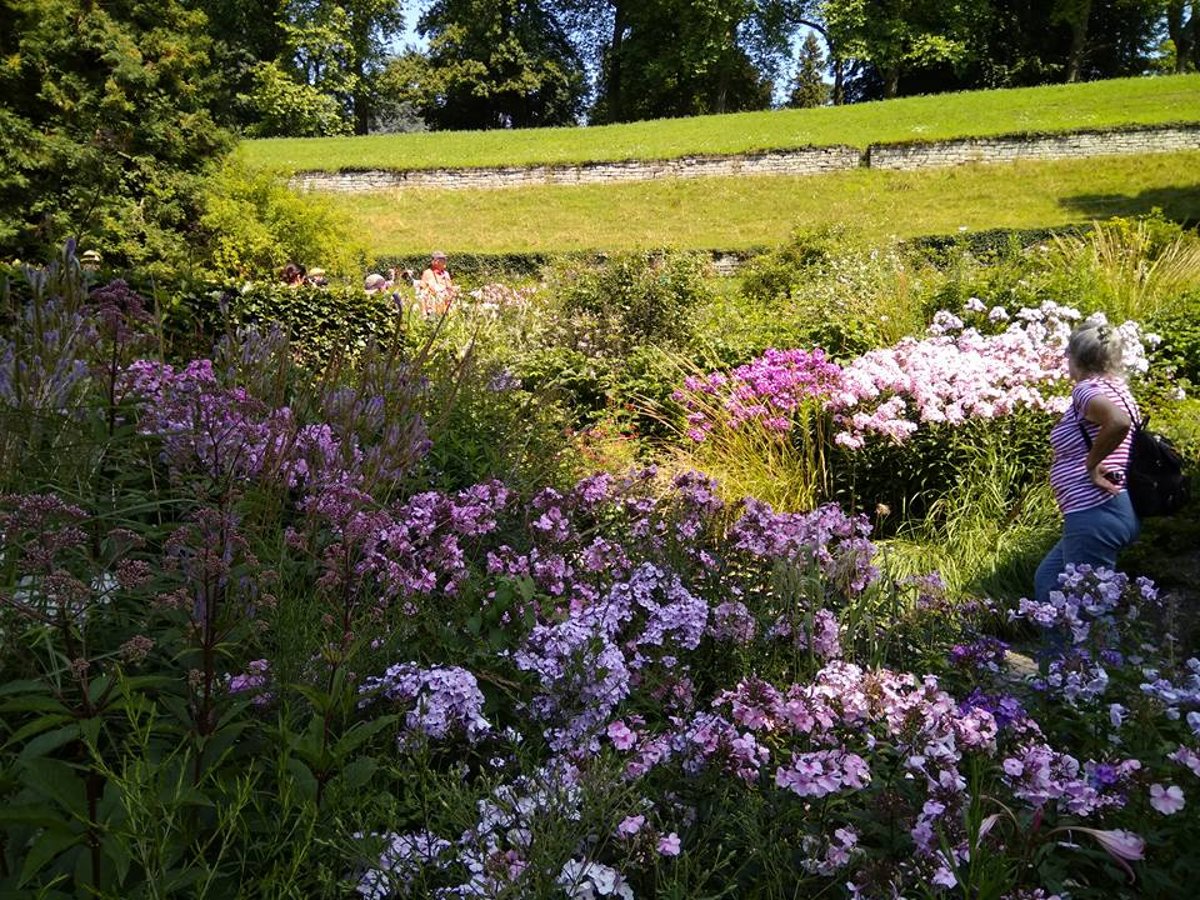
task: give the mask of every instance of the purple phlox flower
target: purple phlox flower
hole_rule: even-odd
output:
[[[439,741],[454,735],[463,735],[472,745],[491,732],[491,724],[481,715],[485,699],[474,676],[466,670],[458,667],[436,667],[425,669],[414,663],[404,663],[391,666],[382,676],[364,679],[359,692],[369,697],[360,702],[360,706],[370,703],[372,697],[380,697],[407,707],[405,726],[398,739],[403,746],[419,734]]]
[[[660,854],[664,856],[678,856],[681,850],[681,846],[679,837],[674,831],[660,838],[657,845],[657,849]]]
[[[385,846],[376,865],[365,872],[359,880],[356,891],[367,900],[387,900],[395,895],[397,889],[408,888],[423,869],[430,866],[438,868],[447,866],[452,857],[452,843],[428,832],[383,835]],[[362,838],[363,834],[356,834],[355,838]]]

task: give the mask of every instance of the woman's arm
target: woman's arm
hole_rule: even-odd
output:
[[[1086,459],[1087,469],[1093,483],[1115,495],[1122,489],[1124,473],[1116,466],[1105,464],[1105,460],[1122,442],[1128,433],[1132,423],[1128,413],[1103,395],[1096,394],[1088,403],[1083,415],[1087,420],[1099,426],[1099,432],[1095,437]],[[1107,475],[1116,472],[1121,481],[1113,482]]]

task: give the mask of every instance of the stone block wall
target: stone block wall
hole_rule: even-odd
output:
[[[598,184],[661,179],[757,175],[810,175],[854,169],[864,165],[877,169],[906,170],[973,163],[993,163],[1027,159],[1046,160],[1200,150],[1200,123],[1184,125],[1076,132],[1053,135],[1017,135],[915,143],[872,145],[866,153],[845,145],[722,156],[693,156],[667,160],[645,160],[546,166],[347,172],[302,172],[292,178],[292,186],[305,190],[351,193],[401,188],[484,189],[537,185]]]
[[[862,151],[846,145],[726,156],[694,156],[665,160],[628,161],[545,166],[350,172],[307,172],[297,174],[292,180],[292,185],[302,189],[339,192],[364,192],[392,188],[484,189],[536,185],[597,184],[660,179],[755,175],[807,175],[858,168],[862,162]]]
[[[868,164],[871,168],[901,170],[979,163],[1008,162],[1018,160],[1050,160],[1115,155],[1130,155],[1191,150],[1200,150],[1200,125],[1075,132],[1053,135],[1006,136],[908,144],[872,145],[868,152]]]

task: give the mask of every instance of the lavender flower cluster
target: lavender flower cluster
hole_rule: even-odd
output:
[[[786,350],[768,349],[758,358],[726,375],[719,372],[685,378],[684,390],[675,392],[674,398],[684,406],[689,426],[688,434],[694,441],[703,441],[716,425],[718,410],[723,422],[735,428],[749,421],[761,422],[769,430],[788,433],[792,427],[792,415],[810,398],[827,398],[841,382],[841,369],[819,349],[810,352],[800,349]]]
[[[325,388],[318,399],[323,420],[303,424],[289,407],[269,404],[235,381],[241,372],[263,367],[264,359],[285,353],[287,348],[270,333],[251,331],[239,332],[236,342],[227,341],[221,348],[219,368],[211,359],[195,360],[180,368],[153,360],[135,360],[122,372],[117,385],[119,399],[135,402],[140,433],[161,438],[164,458],[178,474],[199,473],[215,479],[271,479],[314,495],[332,485],[362,487],[399,478],[429,450],[424,421],[411,400],[420,388],[402,366],[388,366],[371,356],[364,360],[356,374],[358,385],[334,384]]]
[[[1060,577],[1058,590],[1051,591],[1047,601],[1039,602],[1023,598],[1010,617],[1034,624],[1055,637],[1057,649],[1049,663],[1046,677],[1039,686],[1063,698],[1073,706],[1096,703],[1106,694],[1110,678],[1108,667],[1122,665],[1129,650],[1136,648],[1144,611],[1159,606],[1161,599],[1155,584],[1143,577],[1131,581],[1124,573],[1083,565],[1070,565]]]
[[[453,736],[462,736],[472,745],[491,733],[492,727],[482,713],[485,699],[473,674],[458,666],[423,668],[414,663],[401,663],[389,667],[382,676],[366,678],[359,687],[360,693],[368,697],[359,705],[366,705],[376,698],[382,698],[406,708],[405,727],[398,738],[402,746],[419,736],[441,741]]]

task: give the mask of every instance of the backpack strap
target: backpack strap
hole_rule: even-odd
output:
[[[1072,399],[1072,411],[1074,414],[1081,434],[1087,448],[1090,451],[1092,447],[1092,440],[1088,434],[1085,427],[1083,418],[1080,414],[1074,399]]]
[[[1131,431],[1137,432],[1144,429],[1149,420],[1148,418],[1139,418],[1135,416],[1129,406],[1117,390],[1117,399],[1124,408],[1131,421]],[[1092,445],[1092,440],[1088,434],[1084,425],[1084,417],[1080,415],[1077,405],[1073,398],[1072,403],[1072,409],[1085,444],[1090,452]]]

